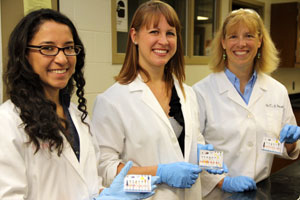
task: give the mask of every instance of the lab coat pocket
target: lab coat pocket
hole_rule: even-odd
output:
[[[282,124],[281,124],[282,122],[283,108],[276,106],[269,106],[271,107],[266,107],[266,126],[265,128],[268,135],[274,137],[279,137],[280,132]]]

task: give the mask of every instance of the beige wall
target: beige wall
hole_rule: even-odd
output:
[[[112,47],[111,42],[111,0],[89,0],[85,1],[81,0],[60,0],[60,10],[73,20],[79,30],[80,35],[87,49],[87,54],[85,76],[87,81],[86,94],[88,101],[88,111],[91,113],[94,101],[97,94],[103,92],[114,83],[113,77],[117,74],[121,67],[120,65],[111,65],[111,59],[112,55],[111,50]],[[274,75],[275,78],[286,85],[290,93],[300,92],[300,69],[279,69]],[[188,85],[192,85],[209,74],[211,72],[206,65],[186,65],[186,72],[187,78],[186,82]],[[269,30],[270,24],[270,6],[271,0],[256,0],[265,3],[265,25]],[[221,11],[220,15],[222,21],[224,20],[229,11],[229,0],[222,0]],[[291,87],[292,81],[296,81],[296,90],[293,91]]]
[[[86,88],[86,95],[88,102],[88,111],[91,113],[94,101],[97,94],[103,92],[114,83],[113,77],[119,72],[121,65],[112,65],[111,62],[112,58],[111,31],[111,0],[60,0],[60,10],[72,19],[79,31],[79,33],[87,50],[85,75],[87,83]],[[1,12],[2,20],[2,28],[3,54],[6,55],[6,49],[8,36],[14,26],[23,15],[23,0],[1,0],[2,6]],[[274,77],[286,85],[290,93],[300,92],[300,69],[280,69],[274,73]],[[186,70],[187,77],[186,84],[191,85],[208,75],[210,71],[206,65],[187,65]],[[268,30],[270,26],[270,2],[286,2],[290,0],[255,0],[265,3],[265,17],[264,21]],[[221,11],[220,16],[222,21],[224,20],[229,11],[229,0],[221,0]],[[296,90],[292,90],[292,81],[295,81],[296,85]],[[5,61],[5,57],[2,59]]]

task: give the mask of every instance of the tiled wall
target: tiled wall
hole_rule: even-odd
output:
[[[79,34],[86,48],[86,55],[85,76],[87,84],[86,85],[85,91],[88,102],[88,110],[90,114],[93,107],[93,104],[97,94],[102,92],[115,82],[114,81],[113,77],[119,72],[121,65],[111,65],[112,56],[111,33],[111,0],[60,0],[60,11],[70,17],[79,31]]]

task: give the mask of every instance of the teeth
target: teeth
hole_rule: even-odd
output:
[[[167,50],[154,50],[154,52],[159,53],[167,53]]]
[[[59,70],[52,70],[50,71],[58,74],[60,74],[65,73],[67,70],[68,69],[63,69]]]
[[[236,51],[235,54],[240,55],[245,55],[247,53],[245,51],[241,52]]]

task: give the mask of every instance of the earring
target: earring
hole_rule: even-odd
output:
[[[257,59],[260,59],[261,55],[261,53],[259,51],[257,54]]]
[[[135,40],[134,43],[136,46],[138,44]]]
[[[223,55],[223,60],[226,60],[227,57],[225,49],[224,48]]]

